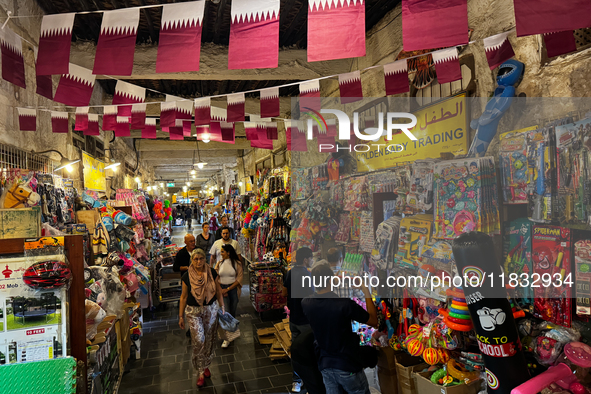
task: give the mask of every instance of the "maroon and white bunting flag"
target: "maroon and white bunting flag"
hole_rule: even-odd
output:
[[[192,120],[193,105],[193,101],[189,100],[181,100],[176,102],[176,119],[188,120]]]
[[[426,1],[422,0],[402,0],[402,26],[404,51],[412,51],[468,44],[469,36],[467,4],[467,0]]]
[[[117,125],[117,106],[103,106],[103,118],[102,129],[105,131],[114,131]]]
[[[209,138],[211,141],[222,142],[221,126],[221,122],[213,121],[211,123],[210,121],[209,134]]]
[[[208,96],[204,98],[198,98],[194,100],[195,113],[194,120],[196,126],[208,125],[211,120],[211,100]]]
[[[184,140],[183,127],[181,126],[182,127],[172,126],[174,127],[169,127],[169,136],[170,140]]]
[[[235,125],[234,123],[226,122],[221,122],[220,121],[222,142],[233,144],[235,144]]]
[[[308,27],[307,56],[308,62],[366,56],[365,35],[365,0],[308,0]]]
[[[2,79],[22,88],[26,88],[25,77],[24,62],[22,50],[22,43],[21,38],[17,35],[8,27],[4,26],[0,31],[0,41],[2,70]]]
[[[190,120],[177,119],[175,122],[175,127],[179,127],[182,128],[184,137],[190,137],[191,135],[191,129],[192,121]]]
[[[307,145],[306,138],[302,121],[297,121],[285,120],[287,138],[292,142],[288,143],[288,147],[293,151],[306,152],[307,150]]]
[[[251,148],[269,149],[273,149],[273,141],[267,138],[267,128],[265,123],[261,122],[256,122],[256,131],[257,139],[250,140]]]
[[[518,37],[530,35],[558,32],[591,27],[591,2],[587,0],[571,0],[567,1],[547,0],[513,0],[515,15],[517,35]]]
[[[169,97],[174,97],[167,95],[166,98],[166,102],[161,103],[160,125],[162,128],[175,127],[176,113],[176,101],[169,101]]]
[[[549,58],[577,51],[575,38],[572,30],[543,34],[543,36],[547,52],[547,55]]]
[[[328,152],[330,153],[337,152],[336,147],[335,141],[335,137],[337,133],[336,119],[328,119],[327,122],[327,129],[323,131],[318,133],[318,138],[317,138],[319,149],[322,144],[321,151],[324,152]]]
[[[254,122],[244,122],[244,125],[246,137],[248,141],[258,140],[257,128],[257,124]]]
[[[299,88],[300,94],[299,98],[300,104],[300,112],[306,112],[312,110],[316,111],[320,111],[321,107],[320,93],[319,80],[311,80],[299,84]]]
[[[211,107],[211,119],[210,121],[220,122],[224,121],[228,121],[227,110],[223,108],[215,107]]]
[[[75,125],[74,130],[79,131],[83,131],[87,129],[88,128],[89,118],[89,107],[77,107],[76,109],[75,120]]]
[[[22,108],[17,108],[18,112],[19,120],[19,125],[20,131],[36,131],[36,109]]]
[[[99,115],[90,113],[88,115],[88,126],[83,132],[84,135],[96,136],[100,135],[99,124]]]
[[[228,55],[228,69],[274,68],[278,67],[279,34],[279,18],[280,0],[242,0],[232,2],[231,11],[231,22]]]
[[[362,88],[360,76],[360,71],[356,71],[349,73],[341,74],[338,76],[340,93],[341,103],[342,104],[350,103],[358,101],[363,98]]]
[[[130,128],[129,117],[125,116],[116,116],[116,124],[114,132],[116,137],[130,137]]]
[[[274,87],[260,90],[260,113],[261,117],[265,118],[270,117],[276,117],[280,115],[279,87]]]
[[[72,64],[70,64],[70,73],[61,76],[54,98],[55,101],[71,106],[88,106],[91,98],[95,82],[96,76],[92,74],[91,70]]]
[[[128,104],[143,103],[145,100],[146,89],[120,80],[118,80],[116,84],[112,104],[114,105],[118,105],[118,116],[131,116],[132,109],[132,105],[120,105],[123,104]]]
[[[51,111],[52,133],[68,133],[68,124],[69,118],[67,112]]]
[[[120,75],[132,75],[133,63],[138,23],[139,25],[139,8],[128,8],[104,12],[100,33],[95,55],[93,74]]]
[[[292,137],[291,135],[292,131],[291,124],[291,120],[284,120],[284,125],[286,134],[286,138],[287,150],[290,151],[292,150]]]
[[[408,68],[406,59],[403,59],[384,65],[385,85],[386,95],[395,95],[409,92]]]
[[[36,93],[53,101],[53,84],[51,75],[42,75],[36,74]],[[35,59],[37,63],[38,55],[38,47],[33,47]]]
[[[199,71],[200,53],[202,29],[205,1],[188,2],[171,4],[167,4],[163,6],[156,64],[156,73],[162,73],[184,72],[193,71]]]
[[[146,121],[146,103],[142,103],[138,104],[133,104],[131,114],[131,129],[140,130],[144,128]]]
[[[439,85],[442,84],[459,80],[462,78],[457,49],[456,47],[453,47],[433,52],[432,55]]]
[[[227,95],[227,122],[239,122],[244,121],[245,117],[245,98],[244,93],[236,93]]]
[[[36,75],[69,74],[69,69],[70,51],[73,23],[74,23],[75,13],[68,13],[64,14],[43,15],[41,26],[41,30],[36,68]]]
[[[267,139],[272,140],[278,140],[278,129],[277,122],[267,122],[266,126],[267,130]]]
[[[203,141],[207,140],[209,143],[210,138],[209,137],[209,125],[202,125],[200,126],[196,126],[196,137],[198,141]]]
[[[145,121],[145,125],[143,129],[141,131],[141,137],[144,139],[153,139],[157,138],[156,122],[156,118],[146,118]]]
[[[509,32],[505,32],[490,37],[484,38],[483,42],[488,63],[491,70],[497,67],[515,55],[512,46],[508,39]]]

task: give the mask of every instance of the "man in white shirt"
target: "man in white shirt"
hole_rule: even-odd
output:
[[[221,255],[222,245],[229,244],[233,246],[242,263],[243,259],[241,255],[241,251],[239,245],[237,241],[230,238],[230,232],[228,228],[224,228],[222,231],[222,238],[214,242],[214,243],[210,251],[211,258],[210,259],[210,266],[215,267],[216,262],[222,260]]]

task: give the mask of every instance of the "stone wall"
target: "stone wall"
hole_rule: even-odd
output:
[[[73,146],[72,133],[64,134],[52,134],[50,110],[65,111],[65,106],[36,94],[35,63],[33,44],[37,45],[40,32],[41,17],[38,18],[15,18],[10,20],[7,26],[29,42],[23,41],[23,53],[25,64],[26,82],[27,88],[23,89],[0,79],[0,142],[29,151],[57,150],[70,159],[79,158],[81,153]],[[113,149],[106,152],[107,156],[111,155],[118,161],[122,162],[126,161],[135,168],[137,164],[136,155],[132,145],[119,138],[112,144],[108,144],[114,133],[101,131],[100,140],[104,142],[105,149]],[[34,0],[0,0],[0,17],[5,20],[7,10],[12,11],[12,15],[40,15],[44,13]],[[38,108],[37,115],[37,131],[20,132],[19,128],[17,107]],[[107,182],[107,189],[109,194],[114,193],[111,187],[115,189],[124,187],[124,164],[113,174],[116,175]],[[94,89],[90,105],[102,105],[104,92],[97,82]],[[148,168],[143,161],[139,167],[142,179],[147,182],[154,179],[153,169]],[[69,107],[70,115],[70,128],[73,128],[75,110]],[[54,160],[59,161],[61,157],[56,153],[46,154]],[[54,94],[60,76],[53,76]],[[75,180],[78,176],[76,171],[69,175]]]

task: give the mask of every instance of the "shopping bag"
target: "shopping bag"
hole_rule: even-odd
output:
[[[235,332],[240,328],[238,327],[240,322],[236,319],[229,313],[228,312],[224,313],[220,308],[218,311],[218,318],[220,327],[224,330],[230,332]]]

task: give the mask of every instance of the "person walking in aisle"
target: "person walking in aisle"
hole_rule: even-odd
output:
[[[221,285],[224,305],[227,312],[231,314],[234,318],[237,318],[236,314],[237,306],[241,292],[243,276],[243,267],[235,248],[230,244],[223,244],[220,253],[222,260],[217,262],[216,269],[219,276]],[[221,348],[227,348],[232,341],[240,335],[239,331],[232,333],[224,331],[225,335]]]
[[[298,336],[310,332],[311,328],[309,323],[302,309],[301,302],[303,298],[313,294],[313,288],[309,287],[305,287],[301,285],[304,277],[310,277],[308,267],[312,261],[313,254],[311,248],[303,247],[296,251],[295,262],[293,266],[287,273],[284,279],[283,296],[288,296],[289,320],[289,325],[291,332],[292,341],[295,341]],[[292,392],[300,393],[303,383],[299,372],[296,367],[296,363],[292,362],[293,376]]]
[[[191,256],[193,252],[196,248],[196,241],[195,237],[191,234],[186,234],[184,238],[185,246],[177,252],[173,266],[173,272],[179,272],[182,278],[183,275],[188,269],[191,264]],[[187,331],[185,336],[190,337],[190,331]]]
[[[196,236],[196,248],[203,249],[206,253],[206,261],[210,262],[210,253],[209,253],[214,242],[214,236],[209,231],[209,223],[202,223],[202,233]]]
[[[216,239],[216,241],[222,238],[222,237],[221,233],[222,229],[227,228],[230,230],[230,237],[231,239],[235,239],[234,234],[234,229],[228,227],[228,216],[224,214],[220,219],[221,223],[220,222],[221,226],[216,232],[215,241]]]
[[[182,278],[182,292],[179,304],[179,327],[183,330],[188,326],[191,334],[192,352],[192,361],[194,372],[197,376],[197,386],[202,388],[205,384],[205,378],[212,376],[209,370],[213,357],[213,351],[218,323],[218,311],[220,306],[225,313],[222,291],[217,273],[206,262],[205,251],[196,248],[191,258],[191,265]],[[183,313],[186,317],[186,324]]]
[[[193,212],[190,205],[187,205],[185,208],[185,216],[187,223],[189,232],[192,228],[192,226]]]
[[[210,265],[215,266],[216,262],[220,261],[222,260],[221,251],[223,245],[228,244],[232,245],[236,252],[238,256],[240,261],[243,262],[240,247],[237,241],[230,239],[230,232],[228,228],[224,228],[226,229],[222,229],[222,239],[215,241],[210,251]]]
[[[331,289],[331,282],[330,278],[334,275],[332,269],[326,264],[321,264],[312,270],[312,282],[315,286],[315,293],[302,300],[302,309],[310,324],[320,350],[319,363],[319,368],[322,374],[327,394],[370,394],[368,381],[363,369],[363,355],[359,342],[359,337],[351,331],[351,324],[352,320],[377,328],[377,311],[369,291],[364,285],[360,286],[366,301],[367,311],[351,299],[338,297]]]

